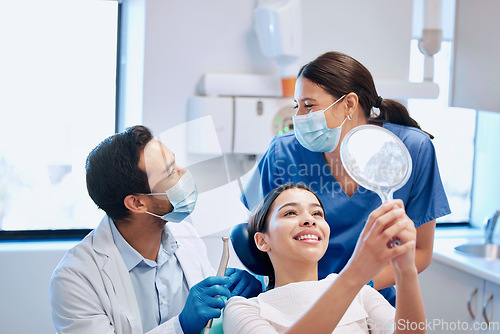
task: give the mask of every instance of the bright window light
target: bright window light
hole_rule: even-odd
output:
[[[441,49],[434,57],[434,81],[440,85],[440,96],[436,99],[409,99],[408,105],[411,116],[416,120],[424,130],[435,136],[433,142],[436,150],[440,172],[449,201],[452,213],[438,220],[438,222],[469,222],[470,218],[474,152],[474,143],[476,124],[476,110],[448,107],[451,65],[452,43],[446,41],[441,44]],[[424,57],[418,49],[418,40],[413,40],[411,46],[410,73],[410,81],[421,82],[423,77],[423,71]]]
[[[103,214],[95,205],[87,194],[84,168],[86,155],[104,138],[115,132],[115,108],[118,5],[117,1],[46,0],[0,1],[0,4],[0,108],[0,230],[27,230],[95,228]]]

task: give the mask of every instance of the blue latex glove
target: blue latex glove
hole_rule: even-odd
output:
[[[232,283],[232,278],[225,276],[212,276],[205,279],[191,288],[184,307],[179,316],[179,321],[183,331],[186,334],[197,334],[202,330],[210,319],[220,317],[221,313],[221,309],[225,306],[225,301],[219,296],[224,296],[228,298],[232,295],[226,286]]]
[[[254,297],[262,292],[262,286],[261,282],[252,275],[246,271],[234,268],[227,268],[225,274],[228,277],[233,281],[227,286],[231,292],[232,296],[241,296],[247,298]]]

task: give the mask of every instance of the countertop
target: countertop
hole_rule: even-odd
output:
[[[456,251],[454,247],[467,243],[471,243],[480,244],[484,243],[484,230],[476,228],[437,228],[434,243],[434,251],[433,260],[450,266],[500,285],[500,260],[488,260],[472,256]],[[498,245],[498,237],[496,241]]]

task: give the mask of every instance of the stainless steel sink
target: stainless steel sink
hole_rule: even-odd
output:
[[[455,247],[455,250],[472,256],[479,257],[486,259],[493,260],[500,259],[500,246],[495,244],[465,244]]]

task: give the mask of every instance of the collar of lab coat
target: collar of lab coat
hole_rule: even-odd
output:
[[[202,240],[198,236],[191,224],[186,221],[178,223],[167,223],[166,228],[169,228],[177,241],[179,246],[174,253],[178,260],[183,270],[189,288],[198,283],[209,275],[213,275],[210,264],[204,265],[200,262],[204,260],[195,251],[205,247]],[[93,247],[96,252],[102,254],[105,258],[102,269],[110,278],[112,282],[119,280],[126,284],[129,291],[133,291],[133,285],[128,274],[126,280],[122,275],[124,271],[128,272],[125,264],[113,240],[110,224],[112,221],[106,214],[94,232]],[[120,258],[120,261],[107,261],[110,258]]]
[[[132,328],[142,329],[142,323],[140,318],[140,314],[135,293],[132,282],[125,264],[113,240],[110,224],[112,221],[106,214],[98,226],[94,231],[93,247],[96,252],[101,255],[102,262],[98,263],[103,273],[108,276],[109,280],[103,280],[108,296],[117,299],[115,305],[127,305],[126,309],[129,311],[126,317]]]
[[[119,255],[118,249],[114,243],[113,239],[110,225],[113,221],[106,215],[105,215],[96,229],[94,230],[93,247],[96,252],[108,257],[112,256]]]
[[[183,270],[187,282],[190,289],[202,280],[209,276],[215,275],[215,271],[210,264],[206,255],[206,247],[203,241],[199,237],[191,223],[187,221],[183,221],[179,223],[168,222],[165,228],[169,228],[172,233],[175,237],[179,246],[175,252],[175,254]]]
[[[129,273],[123,260],[113,240],[110,224],[112,221],[106,214],[98,226],[92,233],[92,247],[95,252],[94,260],[102,273],[102,280],[111,305],[127,305],[120,308],[129,324],[130,330],[125,330],[117,319],[114,319],[115,326],[121,326],[118,332],[129,333],[142,333],[142,323],[139,309],[135,293]],[[174,224],[167,223],[168,226],[180,245],[174,253],[178,260],[182,268],[189,287],[190,288],[208,276],[215,274],[215,271],[210,264],[206,255],[206,248],[203,242],[198,236],[193,226],[189,223],[185,221],[183,222]]]

